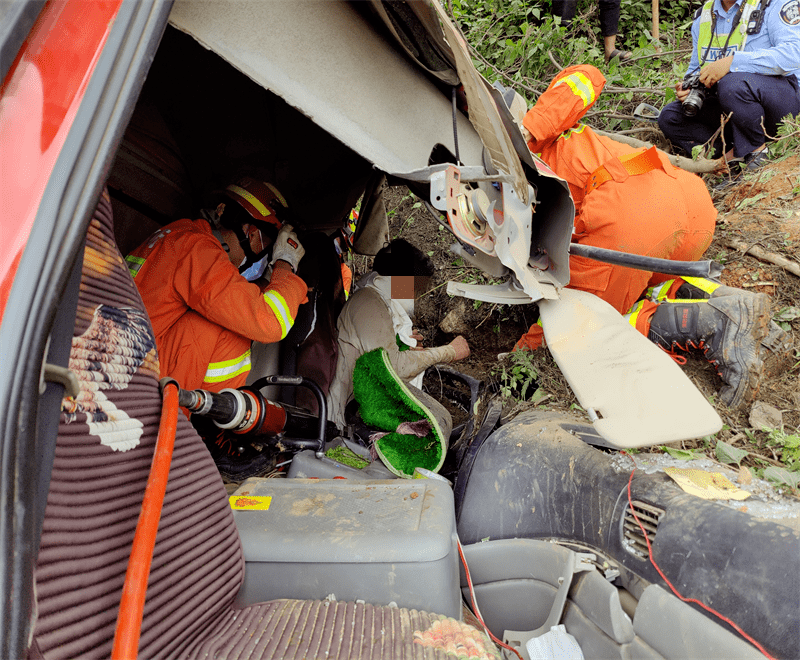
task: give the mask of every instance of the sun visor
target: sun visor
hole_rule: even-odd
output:
[[[426,167],[432,150],[439,143],[456,154],[451,101],[421,68],[401,51],[385,28],[377,29],[349,3],[325,0],[283,1],[214,1],[178,0],[172,8],[170,23],[219,55],[258,84],[276,94],[385,173],[415,172]],[[459,154],[465,165],[482,165],[483,143],[468,119],[460,112],[456,113]]]

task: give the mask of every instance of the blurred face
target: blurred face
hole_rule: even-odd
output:
[[[427,291],[431,278],[426,276],[391,276],[391,297],[394,299],[413,299],[417,298]]]
[[[414,299],[414,276],[403,276],[393,275],[391,278],[391,295],[392,299]]]

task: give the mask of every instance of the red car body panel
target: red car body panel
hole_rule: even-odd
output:
[[[36,216],[42,196],[56,163],[122,0],[53,0],[46,4],[0,88],[0,199],[4,200],[0,223],[3,240],[0,244],[0,321],[3,314],[17,269]]]

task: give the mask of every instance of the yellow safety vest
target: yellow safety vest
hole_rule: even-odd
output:
[[[745,0],[741,16],[732,34],[725,33],[721,34],[716,34],[716,15],[713,10],[714,0],[707,0],[702,9],[700,19],[697,46],[698,58],[701,64],[714,61],[730,53],[743,50],[747,39],[746,29],[751,14],[761,4],[761,0]]]

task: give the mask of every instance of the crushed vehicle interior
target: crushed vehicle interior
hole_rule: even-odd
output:
[[[435,1],[122,2],[98,66],[110,62],[105,79],[90,81],[86,136],[65,146],[63,187],[43,198],[2,319],[3,352],[40,356],[3,371],[0,395],[3,418],[3,657],[282,658],[448,658],[459,643],[459,658],[530,657],[526,645],[561,623],[589,658],[795,657],[800,647],[800,536],[784,525],[689,495],[662,473],[632,473],[632,462],[616,450],[712,434],[722,422],[675,364],[635,332],[618,340],[643,356],[639,379],[611,369],[614,348],[605,334],[575,349],[575,325],[595,319],[618,323],[604,307],[564,288],[569,281],[569,247],[574,210],[567,186],[530,153],[497,90],[476,72],[456,30]],[[593,420],[584,422],[534,410],[500,426],[500,404],[492,401],[453,432],[443,478],[400,480],[375,461],[360,470],[324,455],[331,446],[345,446],[369,460],[369,452],[342,429],[328,430],[322,400],[315,413],[296,409],[292,346],[275,344],[262,395],[319,422],[317,433],[300,439],[276,438],[291,464],[280,479],[250,479],[230,493],[191,423],[179,412],[171,441],[161,411],[177,388],[160,385],[152,330],[123,258],[153,232],[177,218],[195,218],[210,193],[240,173],[262,176],[282,190],[302,232],[337,230],[360,201],[355,252],[372,256],[388,241],[384,186],[407,185],[450,232],[461,255],[505,284],[457,294],[511,304],[539,304],[554,355]],[[662,387],[686,414],[649,417]],[[450,376],[470,391],[469,409],[476,410],[483,383],[450,370]],[[495,649],[476,616],[513,651]],[[156,475],[165,450],[168,456],[159,497]],[[125,432],[138,438],[123,450],[113,444]]]

